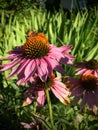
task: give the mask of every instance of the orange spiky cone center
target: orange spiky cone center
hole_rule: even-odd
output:
[[[96,87],[98,85],[96,85],[98,82],[97,78],[92,74],[86,74],[81,77],[81,81],[82,85],[84,88],[85,89],[89,91],[93,91]]]
[[[49,51],[49,43],[45,35],[41,33],[38,33],[34,31],[33,33],[33,30],[30,36],[29,36],[26,42],[23,47],[24,53],[27,58],[33,59],[40,58],[47,55]]]

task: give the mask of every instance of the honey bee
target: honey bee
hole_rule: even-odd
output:
[[[39,33],[35,30],[30,30],[29,32],[28,30],[27,38],[29,38],[38,34]]]

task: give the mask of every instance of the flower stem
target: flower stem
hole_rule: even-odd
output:
[[[53,117],[52,106],[50,98],[49,91],[48,89],[45,89],[47,100],[48,105],[49,109],[49,113],[51,125],[51,130],[55,130],[54,126]]]
[[[34,104],[34,108],[33,112],[35,115],[37,106],[37,101],[35,101]]]

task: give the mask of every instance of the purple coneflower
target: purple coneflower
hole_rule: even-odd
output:
[[[88,107],[92,109],[93,109],[94,106],[98,106],[98,78],[96,77],[92,74],[85,74],[87,75],[82,75],[81,78],[75,78],[69,77],[68,81],[67,82],[67,83],[70,87],[71,92],[71,96],[74,96],[73,102],[74,106],[80,99],[82,99],[81,104],[81,108],[82,108],[86,105],[90,106]]]
[[[64,104],[66,105],[66,104],[70,102],[69,98],[67,97],[71,94],[70,93],[68,89],[65,85],[66,84],[64,84],[60,81],[60,77],[55,77],[52,73],[52,75],[49,79],[49,76],[46,81],[47,82],[42,82],[39,78],[38,76],[35,81],[36,81],[34,84],[25,91],[24,96],[25,102],[24,100],[23,106],[28,106],[26,105],[30,104],[35,100],[37,100],[37,105],[39,106],[43,106],[46,98],[45,90],[47,89],[51,90],[56,97]]]
[[[18,85],[22,83],[32,82],[33,81],[33,77],[34,75],[38,75],[43,82],[47,80],[47,77],[51,77],[52,72],[55,70],[55,71],[59,71],[61,73],[65,73],[65,72],[61,66],[61,64],[65,64],[69,65],[72,64],[72,61],[70,61],[76,58],[69,54],[66,54],[71,51],[72,46],[65,46],[57,47],[49,43],[45,35],[41,33],[37,33],[36,31],[30,31],[27,39],[25,44],[24,45],[15,47],[12,51],[9,51],[9,56],[6,58],[1,58],[0,60],[11,60],[11,62],[7,64],[1,65],[1,69],[0,71],[4,71],[12,69],[12,71],[8,77],[6,78],[10,78],[13,77],[16,73],[18,77],[18,81],[17,83]]]
[[[88,61],[84,61],[82,62],[76,63],[76,67],[78,68],[76,71],[77,76],[79,74],[84,74],[82,75],[87,74],[91,74],[89,73],[96,75],[94,76],[98,77],[98,60],[92,59]]]

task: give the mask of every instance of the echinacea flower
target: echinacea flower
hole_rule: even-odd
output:
[[[46,82],[42,82],[39,78],[39,77],[36,78],[36,82],[24,92],[24,96],[25,102],[24,100],[23,106],[26,106],[30,104],[35,100],[37,101],[37,105],[39,106],[43,106],[46,98],[45,89],[47,89],[51,90],[56,97],[64,104],[66,104],[70,102],[69,98],[67,97],[71,94],[70,93],[68,89],[65,85],[66,84],[64,84],[60,81],[60,77],[55,77],[53,74],[50,78],[48,77]]]
[[[77,63],[76,64],[77,69],[76,72],[77,76],[79,74],[84,74],[82,75],[87,74],[91,74],[89,73],[96,75],[94,76],[98,77],[98,60],[92,59],[88,61],[85,61]]]
[[[67,82],[67,83],[70,87],[71,92],[71,96],[74,96],[73,102],[74,106],[80,99],[82,99],[81,104],[81,108],[84,108],[85,105],[88,105],[89,107],[89,108],[93,109],[94,106],[98,106],[98,78],[96,77],[92,74],[84,74],[86,75],[82,75],[81,78],[75,78],[69,77],[68,81]]]
[[[33,81],[33,77],[34,75],[38,75],[43,82],[47,80],[47,77],[50,77],[53,71],[58,71],[61,73],[65,73],[65,72],[61,66],[61,64],[65,64],[69,65],[72,64],[72,60],[76,58],[75,57],[67,53],[71,51],[72,46],[65,46],[57,47],[49,43],[45,35],[41,33],[37,33],[36,31],[30,31],[27,39],[25,44],[24,45],[15,47],[12,51],[9,51],[9,56],[6,58],[2,58],[0,59],[1,61],[6,60],[11,60],[11,62],[7,64],[1,65],[1,69],[0,71],[4,71],[9,70],[11,69],[12,71],[8,77],[9,78],[13,77],[16,73],[18,77],[18,81],[17,83],[18,85],[22,83],[32,82]]]

